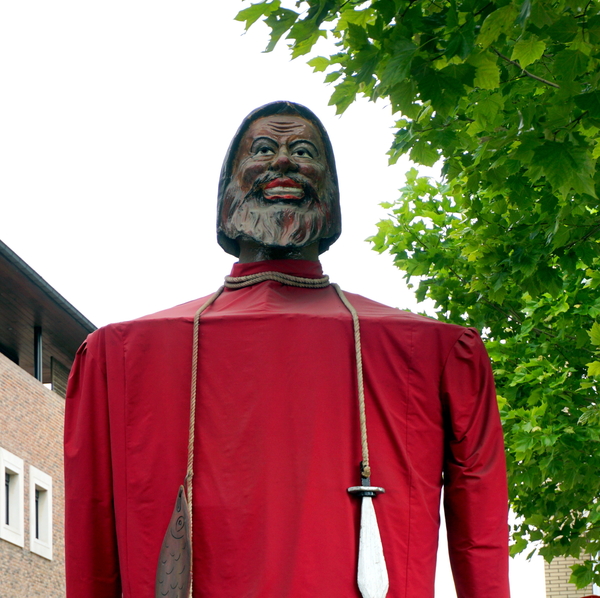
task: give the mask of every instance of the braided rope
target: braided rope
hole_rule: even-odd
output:
[[[190,412],[188,448],[188,458],[186,480],[186,491],[189,509],[190,551],[193,547],[193,487],[194,451],[198,364],[199,348],[199,324],[201,315],[221,294],[225,288],[236,289],[247,287],[268,280],[272,280],[286,285],[307,288],[324,288],[330,284],[328,275],[318,279],[303,278],[276,272],[264,272],[257,274],[240,277],[226,277],[224,286],[220,287],[195,313],[193,327],[192,376],[191,383]],[[362,457],[361,474],[363,478],[369,478],[371,474],[369,458],[365,403],[360,326],[358,314],[341,289],[337,284],[331,283],[340,299],[352,316],[355,345],[360,428]],[[189,598],[193,597],[193,555],[190,576],[190,591]]]
[[[188,448],[188,458],[186,478],[186,491],[189,508],[190,553],[190,589],[189,598],[193,597],[193,517],[193,488],[194,452],[195,426],[196,412],[197,379],[199,344],[199,323],[201,314],[218,298],[225,288],[222,286],[198,309],[194,317],[193,330],[192,375],[191,382],[190,413]]]
[[[344,305],[348,310],[352,316],[354,333],[357,374],[357,380],[361,444],[362,455],[361,474],[362,478],[370,478],[371,474],[371,469],[369,459],[368,441],[366,417],[364,388],[362,354],[359,317],[355,309],[337,284],[333,283],[332,285]]]
[[[260,283],[264,281],[271,280],[290,286],[306,288],[323,288],[329,285],[329,277],[325,276],[317,279],[299,277],[273,271],[270,271],[238,277],[227,276],[225,279],[225,287],[234,290]]]

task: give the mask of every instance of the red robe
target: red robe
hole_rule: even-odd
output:
[[[359,483],[360,446],[352,318],[332,288],[301,289],[270,281],[238,290],[227,290],[201,317],[194,490],[194,562],[196,598],[360,598],[356,582],[359,499],[348,494],[347,488]],[[431,598],[433,594],[438,536],[440,491],[444,484],[450,556],[459,598],[508,598],[507,499],[503,442],[489,360],[477,332],[408,313],[347,293],[360,318],[373,484],[387,489],[375,502],[390,579],[389,598]],[[69,381],[65,432],[66,502],[66,549],[68,598],[145,598],[152,598],[161,542],[186,471],[193,317],[205,297],[137,320],[110,325],[93,333],[80,349]],[[320,263],[289,260],[234,265],[234,277],[271,269],[311,278],[321,276]]]

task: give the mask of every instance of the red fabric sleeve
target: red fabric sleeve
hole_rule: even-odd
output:
[[[113,499],[109,415],[106,376],[98,359],[91,354],[88,346],[85,342],[78,352],[69,380],[66,401],[65,430],[65,537],[67,598],[121,598],[121,592]]]
[[[447,436],[444,478],[444,499],[450,559],[458,598],[508,598],[510,594],[508,579],[508,503],[504,447],[492,373],[488,356],[476,331],[469,328],[458,340],[449,354],[443,373],[441,393],[446,415]]]

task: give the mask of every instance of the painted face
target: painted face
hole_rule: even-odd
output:
[[[318,130],[310,121],[296,115],[273,115],[257,119],[249,127],[240,141],[233,166],[231,181],[225,193],[220,215],[220,230],[230,239],[247,238],[270,247],[302,247],[332,235],[335,222],[332,210],[334,191],[322,139]]]
[[[309,191],[306,187],[312,186],[312,192],[321,197],[327,172],[325,153],[319,133],[312,123],[298,116],[286,115],[279,116],[274,115],[261,118],[252,123],[240,142],[234,165],[234,177],[241,192],[245,195],[250,192],[260,190],[264,199],[271,202],[286,202],[299,203],[306,199]]]

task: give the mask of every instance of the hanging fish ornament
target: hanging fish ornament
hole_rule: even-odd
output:
[[[155,589],[155,598],[188,598],[190,592],[191,578],[191,559],[192,555],[190,537],[189,512],[184,487],[180,486],[172,516],[164,538],[160,553],[157,571]]]

